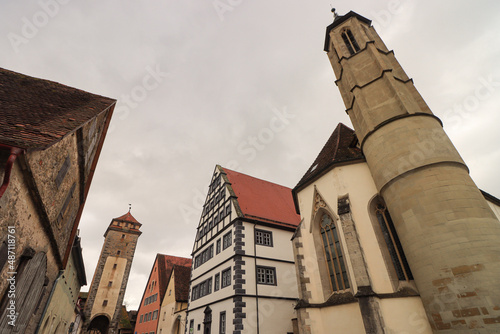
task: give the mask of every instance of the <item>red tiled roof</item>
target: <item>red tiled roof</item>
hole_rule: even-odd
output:
[[[128,222],[137,223],[141,224],[131,215],[130,211],[125,214],[119,217],[112,219],[115,220],[123,221]]]
[[[78,128],[97,115],[114,105],[116,100],[93,94],[63,85],[55,82],[32,77],[0,68],[0,144],[27,149],[42,149],[50,146]]]
[[[187,302],[189,294],[189,288],[191,276],[191,266],[186,266],[174,265],[173,271],[174,275],[175,297],[176,301],[183,302]]]
[[[338,164],[351,161],[364,160],[364,156],[360,148],[356,146],[357,142],[357,138],[353,130],[341,123],[339,123],[313,163],[306,173],[295,187],[294,192],[332,167]]]
[[[224,168],[222,168],[226,174],[234,192],[244,217],[258,220],[282,226],[288,226],[297,227],[300,221],[300,216],[295,213],[291,189],[280,185],[259,179]]]
[[[169,279],[171,275],[174,265],[191,267],[192,263],[192,259],[161,254],[157,254],[158,262],[159,260],[158,267],[159,278],[158,283],[160,294],[159,292],[160,301],[162,301],[165,294]]]

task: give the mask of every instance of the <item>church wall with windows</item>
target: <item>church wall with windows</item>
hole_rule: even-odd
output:
[[[380,226],[376,209],[384,202],[378,194],[367,164],[362,159],[334,164],[298,188],[294,188],[296,205],[302,217],[302,221],[293,239],[299,289],[298,320],[300,333],[315,333],[322,332],[330,328],[332,323],[348,332],[353,332],[353,328],[358,328],[358,332],[363,332],[374,323],[383,323],[386,329],[396,332],[421,330],[422,333],[431,333],[430,329],[418,291],[411,277],[400,279],[391,256],[391,252]],[[340,136],[339,132],[350,133],[339,125],[332,137]]]

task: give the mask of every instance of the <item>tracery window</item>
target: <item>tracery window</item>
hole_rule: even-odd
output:
[[[346,29],[341,35],[347,48],[351,55],[353,55],[357,52],[360,51],[360,48],[351,31],[352,30]]]
[[[399,280],[414,280],[408,264],[399,239],[392,221],[386,206],[382,204],[377,204],[375,212],[382,231],[382,233],[394,266]]]
[[[332,291],[339,291],[347,289],[350,287],[347,275],[347,272],[341,245],[337,229],[333,220],[328,214],[324,213],[321,218],[320,225],[320,231],[323,244],[323,248],[325,256],[326,265],[328,269]]]

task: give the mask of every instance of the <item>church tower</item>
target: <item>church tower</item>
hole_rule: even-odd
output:
[[[491,331],[500,331],[500,224],[481,193],[470,177],[468,168],[444,131],[440,119],[433,114],[398,62],[371,25],[371,21],[351,11],[343,16],[335,16],[334,22],[327,28],[325,48],[336,76],[336,81],[378,191],[385,201],[391,215],[416,283],[433,330],[459,330],[464,333],[482,328]]]
[[[86,319],[84,326],[84,333],[97,333],[104,334],[108,333],[113,334],[117,333],[120,312],[122,307],[125,292],[138,238],[143,232],[139,231],[141,224],[133,217],[130,212],[112,220],[104,235],[105,239],[96,270],[94,274],[87,301],[85,305],[84,312]]]

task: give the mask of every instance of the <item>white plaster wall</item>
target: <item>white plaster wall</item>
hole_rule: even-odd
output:
[[[243,298],[247,306],[246,317],[243,321],[244,329],[241,333],[253,334],[257,333],[257,322],[259,325],[259,334],[266,334],[287,333],[293,331],[291,319],[297,317],[294,309],[295,303],[294,301],[259,298],[258,301],[259,306],[257,314],[256,298]]]
[[[212,312],[211,333],[219,333],[219,327],[220,313],[224,311],[226,312],[226,333],[232,333],[234,329],[233,320],[233,310],[234,304],[232,298],[209,305]],[[203,333],[203,323],[205,306],[196,310],[189,312],[188,318],[186,323],[187,333],[190,334],[189,327],[190,319],[194,319],[194,331],[191,333]],[[198,324],[200,324],[200,329],[198,332]]]
[[[379,300],[379,302],[381,313],[384,319],[384,323],[387,334],[410,334],[417,333],[428,334],[432,333],[423,305],[419,297],[411,297],[407,298],[392,298]]]
[[[327,205],[329,210],[335,213],[338,218],[337,201],[340,196],[349,195],[351,211],[355,224],[363,254],[374,291],[380,293],[393,292],[392,284],[375,234],[369,212],[369,204],[371,200],[377,193],[371,174],[366,163],[355,164],[337,167],[330,171],[298,193],[298,198],[301,215],[303,219],[302,229],[304,260],[308,273],[315,273],[319,272],[313,237],[311,233],[311,224],[314,212],[314,191],[315,187]],[[308,286],[308,290],[312,292],[312,302],[324,302],[321,284],[318,275],[310,275],[311,282]],[[337,220],[337,226],[339,230],[345,256],[349,269],[349,278],[354,294],[357,289],[347,248],[341,224]]]

